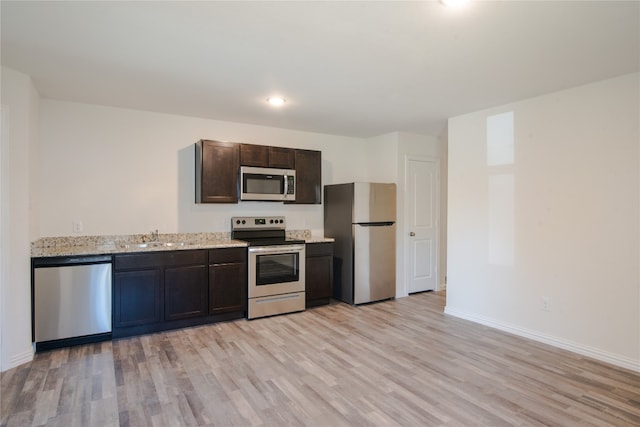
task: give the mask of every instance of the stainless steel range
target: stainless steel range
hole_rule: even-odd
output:
[[[248,250],[248,318],[250,319],[305,310],[305,240],[286,239],[286,225],[284,217],[273,217],[232,217],[231,234],[232,239],[247,241],[249,245]]]

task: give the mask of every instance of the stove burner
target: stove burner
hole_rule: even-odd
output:
[[[295,244],[304,244],[304,240],[286,238],[286,228],[285,217],[235,217],[231,218],[231,238],[235,240],[240,240],[248,242],[250,247]]]

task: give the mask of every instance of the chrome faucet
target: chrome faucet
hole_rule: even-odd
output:
[[[159,236],[159,232],[157,228],[155,231],[151,231],[151,241],[155,242],[158,241]]]

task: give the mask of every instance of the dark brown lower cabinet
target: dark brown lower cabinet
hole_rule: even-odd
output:
[[[239,318],[243,317],[245,312],[246,288],[246,247],[225,249],[166,251],[114,255],[113,322],[112,336],[116,338],[185,327]],[[234,262],[225,262],[220,265],[209,265],[210,253],[211,259],[224,258],[233,255]]]
[[[175,267],[167,267],[165,271],[165,302],[164,307],[165,311],[164,316],[164,320],[173,320],[199,316],[203,316],[207,314],[207,299],[208,295],[207,282],[207,270],[206,265],[199,265]]]
[[[241,311],[246,313],[247,295],[247,251],[245,247],[239,248],[218,249],[209,251],[209,309],[211,314],[216,314]]]
[[[306,245],[305,285],[306,289],[306,308],[329,304],[331,299],[333,283],[333,242],[327,242],[325,243],[311,243]]]
[[[162,283],[162,270],[158,268],[147,269],[131,271],[116,271],[114,275],[114,287],[113,291],[114,305],[113,325],[114,329],[127,327],[144,325],[162,321],[161,303]]]

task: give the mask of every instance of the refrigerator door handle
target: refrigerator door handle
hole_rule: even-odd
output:
[[[386,222],[363,222],[357,223],[355,224],[361,226],[366,227],[373,227],[390,226],[394,224],[396,222],[392,221],[388,221]]]

